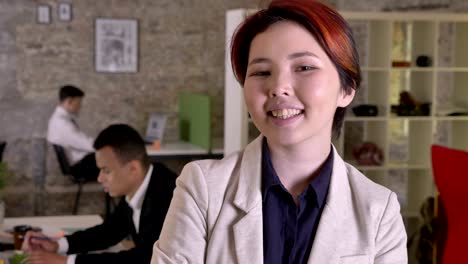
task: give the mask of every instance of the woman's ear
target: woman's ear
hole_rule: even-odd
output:
[[[355,91],[357,91],[353,88],[347,88],[349,89],[348,91],[350,92],[347,92],[347,89],[341,89],[341,91],[338,100],[337,106],[343,108],[348,106],[352,101],[355,95]]]

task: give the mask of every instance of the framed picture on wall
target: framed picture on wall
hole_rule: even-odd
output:
[[[97,18],[95,24],[95,67],[97,72],[121,73],[124,72],[138,72],[138,24],[136,19],[119,19]]]
[[[50,6],[43,4],[37,6],[37,23],[42,24],[50,24],[51,22],[51,17]]]
[[[58,6],[58,17],[60,21],[71,21],[72,19],[72,11],[71,4],[69,3],[59,3]]]

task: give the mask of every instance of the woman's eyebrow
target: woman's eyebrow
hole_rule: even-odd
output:
[[[270,60],[266,58],[261,58],[261,57],[259,58],[254,58],[248,65],[256,64],[261,63],[269,62]]]
[[[287,58],[291,60],[291,59],[295,59],[301,57],[309,56],[311,57],[320,58],[317,55],[309,51],[302,51],[300,52],[296,52],[288,55]],[[261,57],[257,58],[254,58],[248,65],[263,63],[270,62],[270,59],[269,59]]]
[[[308,56],[319,58],[317,55],[311,52],[307,51],[301,51],[303,52],[299,52],[293,53],[288,55],[288,59],[293,59],[301,57]]]

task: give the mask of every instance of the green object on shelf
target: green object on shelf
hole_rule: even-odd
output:
[[[211,100],[210,96],[183,91],[180,95],[179,100],[179,117],[180,139],[201,147],[208,150],[211,149]]]

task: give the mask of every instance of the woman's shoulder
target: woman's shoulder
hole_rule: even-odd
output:
[[[231,178],[238,174],[236,172],[240,164],[242,158],[242,152],[237,152],[223,158],[219,160],[212,159],[200,160],[190,162],[185,165],[178,179],[180,181],[187,182],[198,181],[202,182],[209,187],[216,186],[219,188],[223,186],[223,182],[225,184],[230,181]]]
[[[354,202],[352,206],[359,215],[368,216],[367,221],[375,223],[375,229],[383,220],[381,219],[385,218],[385,221],[398,221],[394,219],[401,219],[400,206],[398,199],[397,194],[388,188],[373,181],[351,165],[346,164],[350,191],[352,197],[349,198]]]
[[[352,192],[355,196],[359,196],[359,201],[381,206],[386,206],[391,198],[396,195],[393,191],[386,187],[380,184],[375,182],[361,172],[353,166],[349,164],[346,164],[347,171],[349,184]]]

